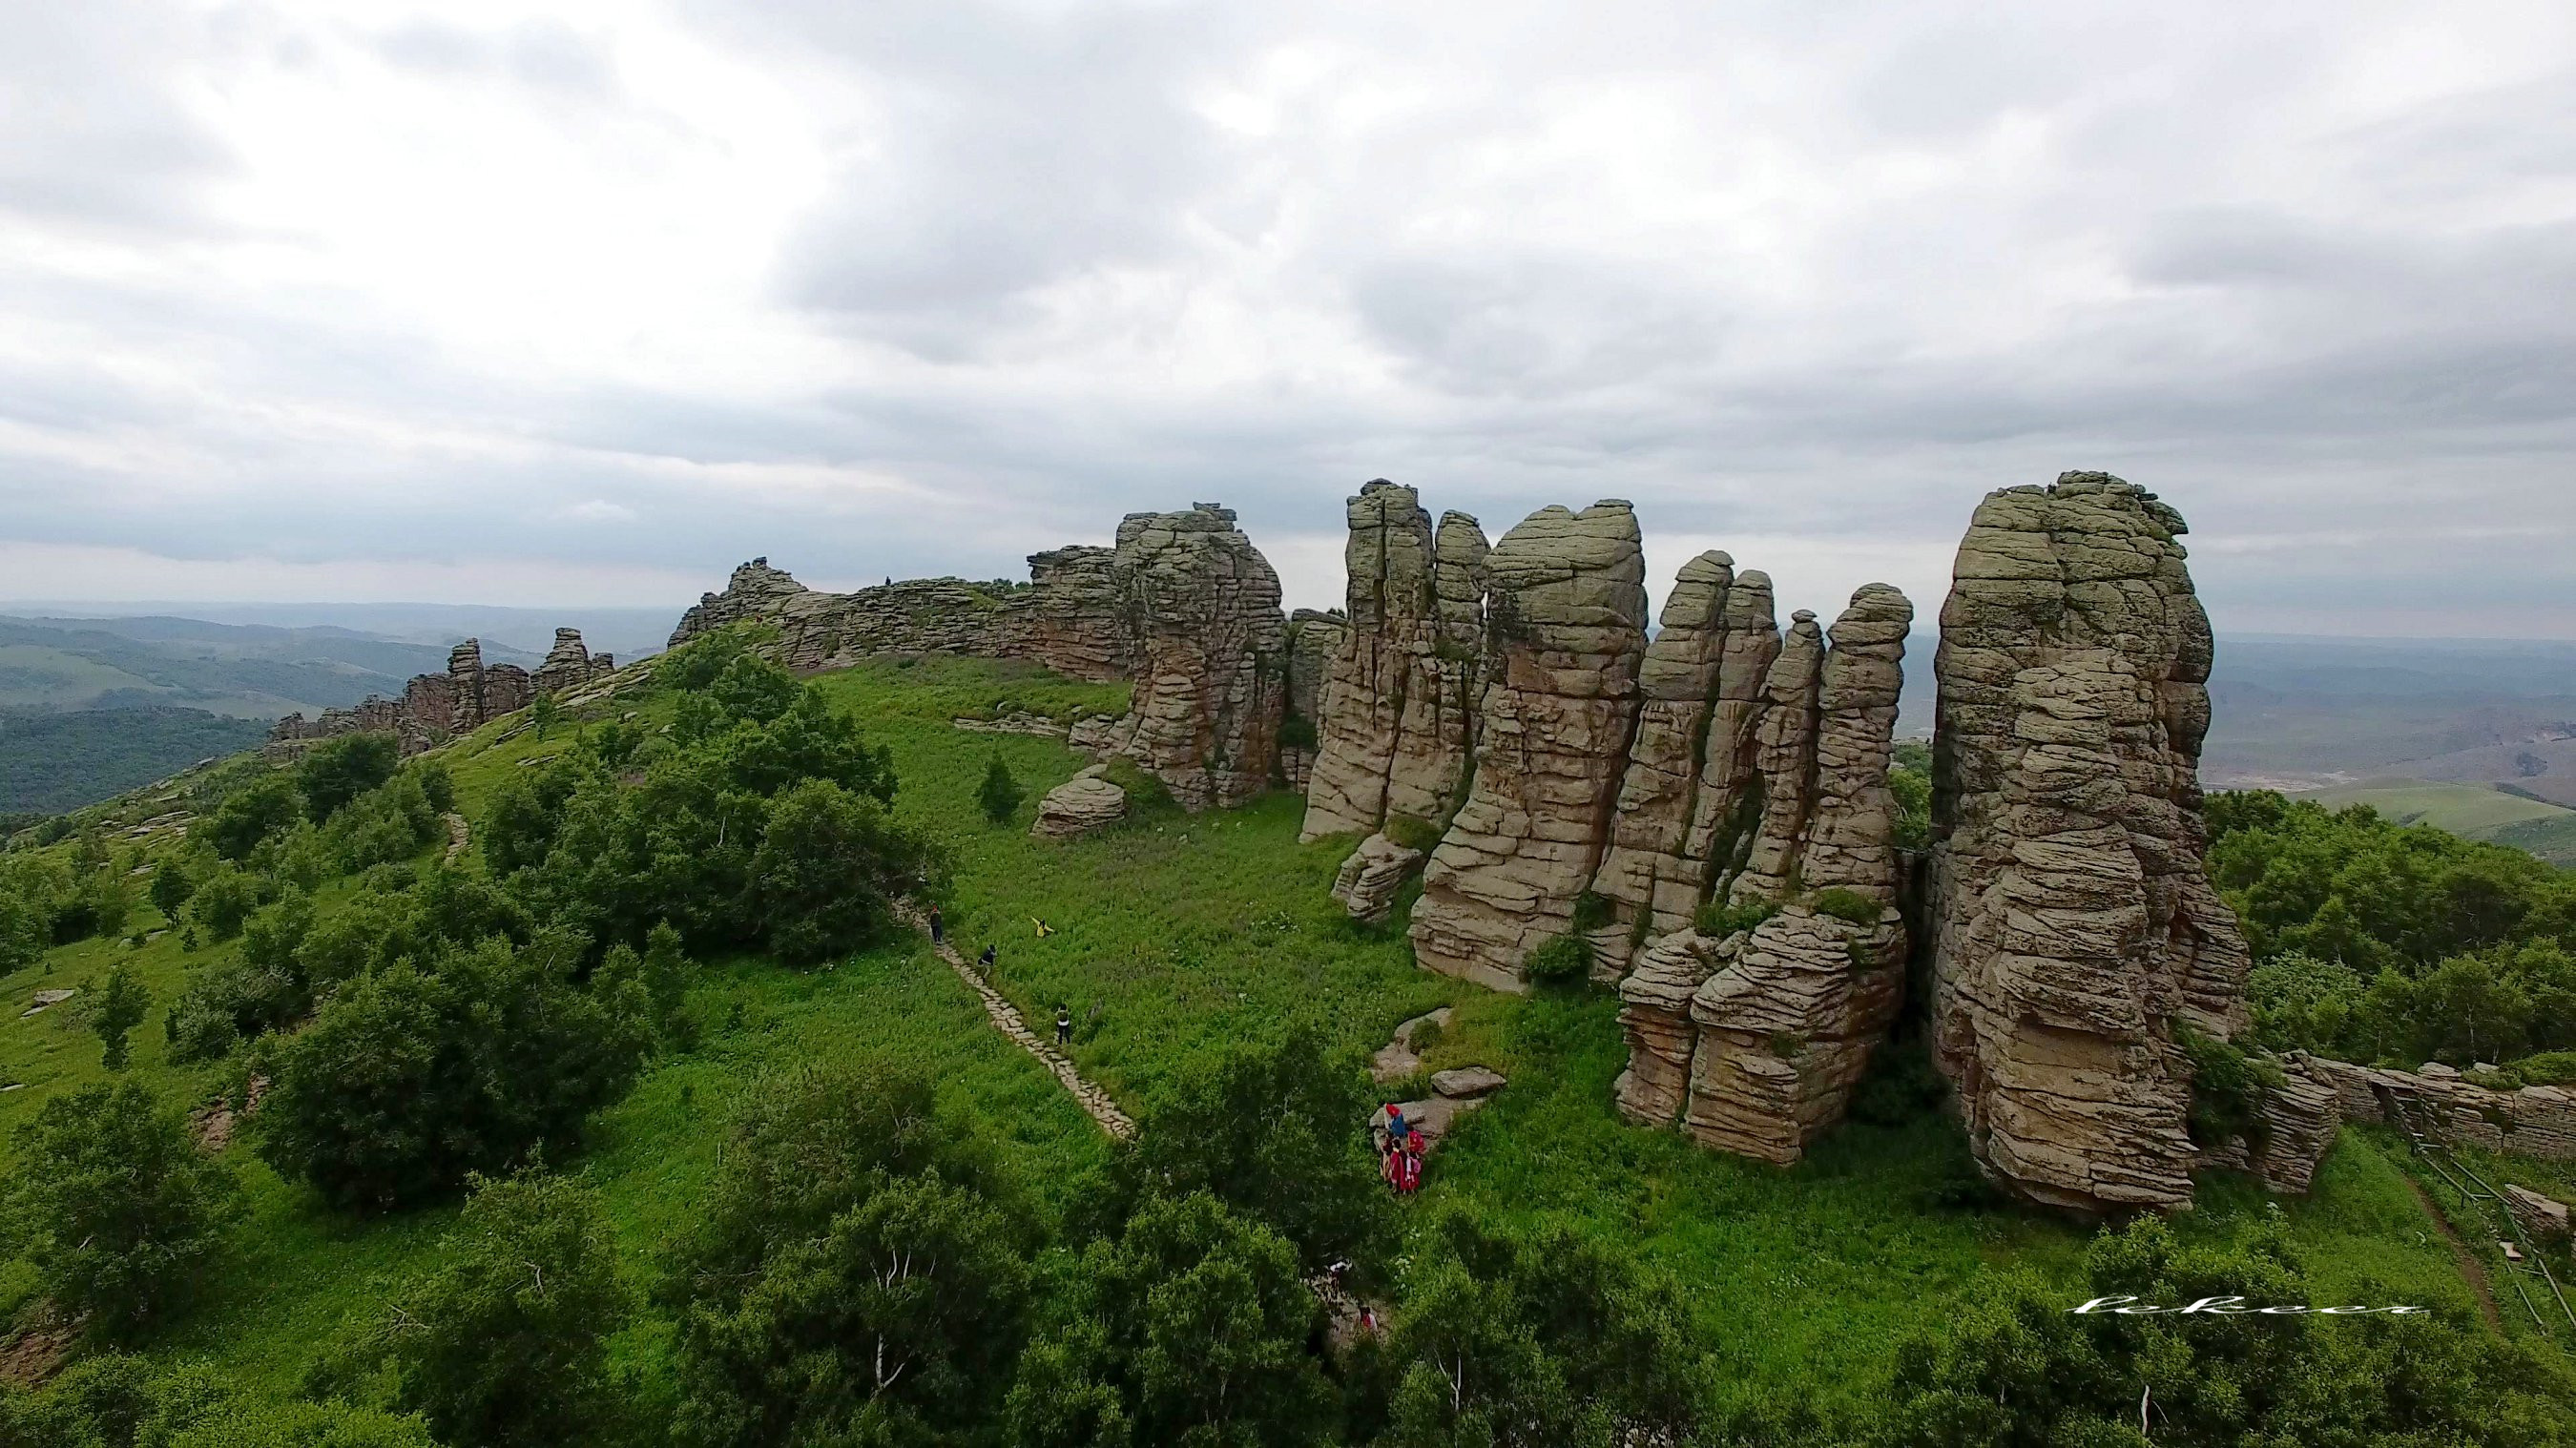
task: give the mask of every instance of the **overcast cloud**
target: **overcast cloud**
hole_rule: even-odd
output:
[[[0,598],[356,599],[682,605],[755,553],[824,586],[927,573],[1018,574],[1029,550],[1107,537],[1123,511],[1233,504],[1303,605],[1338,600],[1341,499],[1381,475],[1503,529],[1544,503],[1634,499],[1660,581],[1697,547],[1724,546],[1820,612],[1876,576],[1936,607],[1960,529],[1984,490],[2102,467],[2159,491],[2192,518],[2195,569],[2221,631],[2576,636],[2576,8],[2547,4],[1753,4],[1009,4],[819,0],[409,5],[88,1],[0,8]]]

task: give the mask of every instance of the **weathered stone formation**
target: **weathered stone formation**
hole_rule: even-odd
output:
[[[1766,679],[1781,647],[1768,576],[1754,570],[1737,576],[1729,555],[1711,550],[1683,565],[1662,613],[1660,630],[1641,663],[1639,718],[1607,850],[1593,887],[1611,913],[1597,944],[1596,974],[1615,982],[1643,941],[1686,928],[1701,904],[1741,865],[1740,841],[1749,837],[1748,811],[1758,809],[1756,735]]]
[[[1371,834],[1341,865],[1331,892],[1334,899],[1343,904],[1351,919],[1380,926],[1390,919],[1401,887],[1423,863],[1424,852],[1397,844],[1382,834]]]
[[[606,654],[594,656],[588,652],[578,628],[563,627],[555,629],[554,642],[549,653],[530,677],[530,686],[534,694],[554,694],[568,692],[614,670],[613,658]]]
[[[1070,547],[1032,555],[1029,585],[992,585],[949,578],[895,582],[842,595],[808,589],[761,558],[736,569],[724,593],[705,595],[672,635],[673,646],[730,623],[757,622],[777,629],[776,656],[799,671],[839,667],[876,654],[937,653],[1032,660],[1060,674],[1090,680],[1133,679],[1137,690],[1129,715],[1113,724],[1077,729],[1073,742],[1133,757],[1191,810],[1239,803],[1271,785],[1289,681],[1277,576],[1222,506],[1199,503],[1185,512],[1128,515],[1112,548]]]
[[[1782,1163],[1797,1161],[1813,1138],[1835,1123],[1901,1002],[1907,937],[1899,908],[1893,801],[1886,784],[1911,604],[1891,586],[1864,585],[1827,636],[1803,610],[1772,657],[1754,708],[1729,719],[1731,760],[1716,771],[1731,783],[1687,808],[1706,819],[1704,854],[1670,844],[1678,811],[1667,806],[1657,882],[1683,885],[1661,898],[1631,890],[1630,905],[1668,917],[1707,893],[1730,906],[1730,933],[1710,940],[1689,929],[1655,939],[1621,988],[1632,1062],[1618,1089],[1621,1108],[1633,1119],[1660,1124],[1679,1120],[1704,1145]],[[1718,688],[1726,649],[1711,645],[1708,621],[1725,616],[1711,599],[1685,601],[1702,639],[1688,645],[1706,691]],[[1722,575],[1706,555],[1683,573],[1710,584]],[[1737,655],[1758,659],[1765,651],[1756,638],[1742,640]],[[1667,778],[1686,774],[1649,757],[1645,765]],[[1767,587],[1755,599],[1767,623]]]
[[[1161,779],[1185,808],[1231,807],[1269,788],[1285,706],[1287,660],[1277,575],[1236,525],[1233,511],[1202,502],[1186,512],[1131,515],[1121,523],[1112,568],[1120,610],[1137,644],[1136,696],[1115,748]]]
[[[1122,787],[1104,777],[1106,762],[1087,767],[1065,783],[1054,788],[1041,798],[1031,833],[1040,838],[1069,838],[1114,824],[1126,815],[1127,797]]]
[[[1605,500],[1578,513],[1550,506],[1508,532],[1491,553],[1482,695],[1470,791],[1429,862],[1410,928],[1418,962],[1429,968],[1510,991],[1526,988],[1525,961],[1539,945],[1571,930],[1578,900],[1589,888],[1608,834],[1637,712],[1637,676],[1645,649],[1646,599],[1640,533],[1629,503]]]
[[[1934,1039],[1937,1063],[1955,1086],[1977,1160],[1992,1178],[2031,1200],[2088,1211],[2188,1203],[2197,1151],[2186,1129],[2191,1069],[2178,1038],[2189,1029],[2224,1038],[2242,1026],[2247,951],[2234,918],[2206,880],[2196,763],[2209,715],[2210,628],[2189,581],[2180,515],[2146,491],[2102,473],[2066,473],[2052,486],[1998,490],[1980,505],[1960,549],[1936,659]]]
[[[2290,1052],[2276,1059],[2281,1071],[2281,1084],[2265,1089],[2257,1108],[2255,1129],[2247,1135],[2215,1143],[2201,1142],[2196,1167],[2243,1171],[2254,1175],[2270,1192],[2304,1195],[2343,1118],[2338,1085],[2328,1067],[2341,1064],[2316,1059],[2303,1052]]]
[[[2509,1092],[2478,1086],[2447,1065],[2428,1063],[2411,1072],[2377,1069],[2316,1057],[2310,1067],[2338,1093],[2341,1115],[2348,1119],[2406,1124],[2436,1139],[2552,1161],[2576,1161],[2576,1092],[2557,1086],[2524,1086]]]
[[[1332,662],[1348,631],[1342,613],[1299,608],[1291,614],[1286,633],[1288,668],[1287,691],[1279,760],[1280,772],[1286,787],[1300,793],[1307,791],[1320,740],[1319,722],[1325,685]]]
[[[599,684],[615,669],[612,655],[588,655],[576,629],[557,629],[555,648],[534,676],[515,664],[484,664],[478,639],[467,639],[452,647],[446,672],[412,677],[399,699],[371,697],[353,707],[329,709],[310,721],[301,714],[281,718],[271,731],[272,740],[309,740],[351,732],[394,732],[405,755],[423,751],[527,705],[537,692],[571,691]]]

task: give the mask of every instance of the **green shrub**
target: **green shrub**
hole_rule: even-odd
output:
[[[1588,979],[1593,963],[1592,951],[1588,942],[1578,934],[1569,933],[1550,939],[1532,952],[1523,965],[1533,983],[1552,986],[1568,985]]]
[[[1704,939],[1722,940],[1738,932],[1751,930],[1778,912],[1779,904],[1766,899],[1754,898],[1735,902],[1711,901],[1701,906],[1694,916],[1694,931]]]
[[[346,734],[327,739],[309,749],[295,768],[295,780],[310,818],[317,824],[327,822],[333,814],[364,793],[377,788],[393,777],[399,761],[399,742],[392,733],[371,731]]]
[[[1301,715],[1290,714],[1283,717],[1278,734],[1278,743],[1284,749],[1315,750],[1318,746],[1318,734],[1315,722]]]
[[[97,1085],[54,1097],[16,1134],[17,1157],[0,1204],[0,1230],[34,1266],[47,1294],[68,1318],[87,1318],[90,1332],[111,1339],[128,1338],[157,1322],[191,1288],[197,1271],[213,1253],[234,1199],[235,1183],[228,1166],[200,1151],[181,1112],[163,1108],[145,1087],[130,1081]]]
[[[1402,847],[1421,851],[1427,855],[1437,847],[1442,836],[1440,828],[1429,821],[1414,816],[1397,814],[1389,816],[1381,831],[1390,841]]]
[[[2176,1038],[2193,1067],[2188,1122],[2195,1142],[2205,1148],[2218,1146],[2240,1136],[2259,1146],[2264,1133],[2260,1111],[2268,1092],[2285,1084],[2279,1065],[2266,1058],[2253,1056],[2235,1045],[2183,1025]]]
[[[1588,889],[1577,895],[1571,911],[1571,928],[1577,932],[1590,932],[1611,925],[1614,915],[1614,905],[1607,897]]]
[[[1009,823],[1027,794],[997,750],[990,756],[985,774],[978,792],[978,803],[987,820],[997,825]]]
[[[1816,911],[1858,926],[1868,927],[1876,925],[1882,912],[1879,903],[1856,891],[1837,887],[1819,890],[1808,901]]]

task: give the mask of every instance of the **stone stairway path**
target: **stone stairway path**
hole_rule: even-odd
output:
[[[1046,1066],[1091,1117],[1115,1139],[1132,1139],[1137,1125],[1115,1103],[1104,1089],[1082,1079],[1069,1060],[1050,1042],[1031,1030],[1016,1007],[993,987],[953,947],[944,942],[934,942],[934,951],[976,992],[993,1024],[1007,1037]],[[908,902],[897,905],[898,914],[913,928],[927,935],[927,919]]]
[[[453,865],[470,845],[470,825],[462,813],[450,812],[443,816],[450,836],[443,858],[444,863]]]

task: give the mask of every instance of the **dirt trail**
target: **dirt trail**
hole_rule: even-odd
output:
[[[1090,1116],[1114,1138],[1127,1139],[1135,1135],[1136,1125],[1100,1087],[1081,1078],[1072,1064],[1053,1044],[1031,1031],[1014,1005],[991,986],[951,945],[936,941],[933,949],[980,997],[989,1018],[1001,1032],[1047,1067]],[[897,906],[899,914],[918,931],[928,934],[927,919],[908,903]]]
[[[2421,1183],[2409,1174],[2406,1179],[2408,1187],[2451,1247],[2460,1270],[2476,1293],[2483,1316],[2491,1330],[2502,1332],[2502,1322],[2484,1266],[2441,1212]]]
[[[449,835],[449,842],[443,858],[444,863],[452,866],[470,845],[470,825],[462,813],[450,812],[444,816]]]

